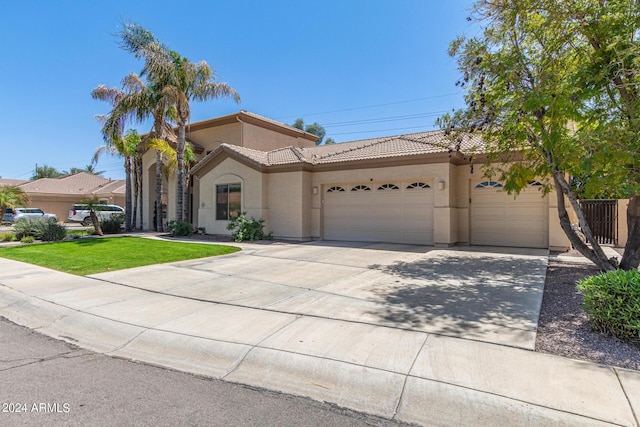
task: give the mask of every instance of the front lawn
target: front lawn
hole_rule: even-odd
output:
[[[240,248],[230,246],[163,241],[134,237],[115,237],[111,238],[98,238],[82,239],[71,241],[0,248],[0,257],[16,260],[78,275],[86,275],[148,265],[229,254],[240,250]]]

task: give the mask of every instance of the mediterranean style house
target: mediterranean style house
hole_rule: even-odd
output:
[[[4,185],[17,186],[26,193],[29,198],[29,207],[35,207],[43,209],[46,213],[55,213],[60,221],[65,221],[74,204],[87,199],[97,199],[101,202],[108,204],[114,204],[124,207],[125,199],[125,180],[113,180],[84,172],[56,178],[43,178],[31,181],[23,180],[0,179],[0,186]]]
[[[199,160],[190,170],[189,199],[189,220],[194,226],[204,227],[207,234],[227,234],[228,217],[246,211],[247,216],[265,220],[266,231],[273,233],[274,238],[297,240],[340,240],[401,243],[443,246],[462,244],[565,249],[570,245],[559,225],[555,203],[555,194],[543,195],[535,181],[517,197],[502,191],[502,183],[483,176],[479,166],[473,169],[462,153],[481,150],[482,140],[467,138],[456,148],[441,130],[363,140],[316,147],[317,136],[246,111],[233,114],[191,124],[187,129],[187,139],[194,147]],[[144,229],[150,229],[153,223],[155,192],[155,154],[150,151],[143,155]],[[175,219],[176,176],[165,181],[163,199],[166,220]]]

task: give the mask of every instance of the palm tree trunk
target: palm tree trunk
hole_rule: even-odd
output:
[[[132,202],[131,179],[131,160],[130,156],[126,155],[125,158],[125,171],[126,175],[125,190],[125,231],[130,232],[132,229]]]
[[[185,133],[185,123],[181,121],[178,128],[177,149],[176,148],[177,164],[177,183],[176,206],[176,219],[183,222],[184,200],[185,187],[184,180],[184,163],[185,141],[186,138]]]
[[[190,222],[189,215],[190,208],[189,197],[189,190],[190,186],[189,185],[190,181],[189,176],[189,165],[185,163],[185,170],[184,174],[185,188],[183,196],[183,213],[184,221]]]
[[[132,193],[132,202],[133,202],[131,218],[131,224],[134,230],[136,229],[137,223],[138,196],[139,189],[138,184],[138,176],[137,165],[134,157],[132,160],[132,182],[133,186]]]
[[[143,208],[144,204],[143,203],[143,197],[142,174],[143,173],[142,166],[142,161],[141,157],[136,159],[137,181],[136,186],[138,190],[139,204],[139,212],[140,224],[139,229],[142,230],[143,228],[144,209]]]
[[[156,224],[156,229],[159,233],[164,231],[163,227],[162,202],[163,179],[162,172],[162,157],[161,153],[157,152],[156,163]]]

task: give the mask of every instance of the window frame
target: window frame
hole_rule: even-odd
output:
[[[217,221],[228,221],[234,216],[239,215],[242,211],[242,184],[239,182],[232,183],[216,184],[215,201],[215,216]],[[232,201],[230,195],[233,193],[239,193],[239,201]],[[223,203],[220,202],[219,197],[222,193],[226,195],[226,201]],[[222,192],[220,190],[223,187],[227,190]],[[231,190],[237,188],[237,191],[231,191]],[[238,204],[232,208],[232,205]]]

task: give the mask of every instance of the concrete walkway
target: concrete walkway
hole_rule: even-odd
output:
[[[640,412],[640,373],[632,371],[532,352],[546,266],[546,251],[481,252],[473,248],[438,249],[412,246],[314,243],[302,244],[243,244],[243,251],[233,255],[132,269],[82,278],[0,258],[0,315],[53,337],[102,353],[133,359],[239,383],[301,395],[393,419],[427,425],[637,425]]]

